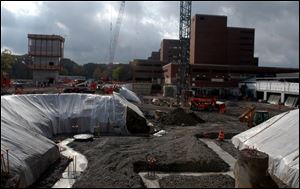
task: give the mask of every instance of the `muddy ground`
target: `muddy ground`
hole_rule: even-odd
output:
[[[170,176],[162,178],[159,182],[161,188],[234,188],[235,186],[235,180],[231,177],[227,175],[215,174],[217,175],[201,176],[182,176],[178,175]]]
[[[214,152],[203,143],[196,136],[205,133],[212,133],[217,134],[222,127],[226,135],[230,138],[236,134],[248,129],[246,123],[240,123],[237,117],[253,104],[257,106],[259,110],[268,110],[272,116],[291,109],[287,107],[279,108],[275,105],[263,104],[252,102],[239,102],[227,103],[227,111],[224,115],[217,112],[194,112],[206,122],[200,123],[194,126],[171,126],[165,127],[167,134],[161,137],[156,137],[152,136],[148,137],[128,137],[105,136],[98,138],[91,142],[73,142],[70,146],[86,156],[88,160],[88,168],[76,182],[72,187],[135,187],[133,188],[145,187],[137,173],[141,171],[147,171],[146,154],[152,154],[158,161],[156,167],[156,171],[176,172],[213,172],[228,171],[229,166]],[[155,110],[169,111],[175,108],[154,106],[149,104],[140,108],[145,112],[151,116]],[[225,143],[220,146],[235,157],[236,155],[230,144]],[[220,187],[216,184],[225,182],[228,178],[224,179],[220,179],[214,186],[213,182],[211,187]],[[153,117],[148,116],[153,123],[157,124]]]
[[[148,167],[146,163],[146,157],[149,153],[157,159],[156,171],[169,172],[217,172],[221,172],[228,171],[229,167],[218,155],[197,138],[207,136],[212,139],[217,138],[220,129],[224,129],[226,141],[222,142],[215,141],[220,147],[236,158],[238,152],[233,146],[230,141],[233,136],[248,129],[247,124],[239,122],[238,117],[249,107],[253,104],[260,110],[269,110],[271,117],[294,108],[251,102],[232,102],[226,101],[226,114],[221,114],[217,112],[209,112],[205,111],[193,112],[206,122],[198,123],[194,126],[184,125],[164,125],[154,118],[154,111],[159,110],[169,112],[176,108],[170,107],[163,107],[146,104],[140,107],[150,122],[154,124],[156,128],[162,128],[166,130],[167,134],[160,137],[156,137],[152,135],[148,137],[128,136],[102,136],[89,142],[74,142],[69,145],[87,157],[88,161],[88,166],[86,170],[82,175],[75,183],[72,187],[129,187],[138,188],[145,187],[141,179],[137,173],[141,171],[148,171]],[[206,187],[203,185],[195,185],[195,183],[201,184],[210,183],[209,187],[230,186],[223,183],[228,181],[228,178],[218,177],[217,181],[210,182],[217,179],[203,177],[199,178],[191,178],[183,177],[179,179],[183,185],[175,184],[174,186],[173,177],[161,181],[163,187]],[[56,168],[51,167],[34,186],[37,187],[51,187],[60,176],[67,162],[61,160],[61,164],[55,164]],[[55,140],[62,140],[68,136],[57,136]],[[187,113],[191,112],[186,107]]]
[[[218,155],[197,139],[194,134],[196,127],[175,127],[167,130],[167,134],[161,137],[106,137],[98,138],[91,142],[83,143],[75,142],[71,144],[74,149],[84,154],[88,160],[88,167],[81,177],[74,185],[74,187],[144,187],[141,179],[137,173],[141,171],[147,171],[146,154],[152,154],[157,160],[156,171],[171,172],[213,172],[228,171],[229,167]]]

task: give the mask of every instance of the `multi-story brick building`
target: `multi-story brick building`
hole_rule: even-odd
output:
[[[195,15],[192,19],[190,46],[190,73],[188,82],[190,87],[196,94],[203,95],[209,95],[213,93],[217,95],[237,94],[239,91],[238,84],[241,80],[261,74],[262,75],[266,74],[273,75],[277,73],[299,72],[299,69],[278,68],[264,67],[258,67],[258,58],[254,57],[254,46],[255,30],[251,28],[245,28],[227,27],[227,16],[201,15]],[[177,78],[178,64],[170,64],[172,63],[163,66],[164,76],[166,84],[177,84]]]
[[[161,41],[160,50],[160,61],[164,63],[165,64],[171,63],[175,63],[178,62],[180,53],[180,44],[179,40],[171,39],[164,39]]]
[[[155,84],[163,84],[164,79],[163,74],[162,66],[166,65],[168,63],[173,62],[173,63],[178,61],[179,57],[179,40],[167,39],[163,39],[160,46],[161,46],[160,50],[156,52],[152,52],[150,57],[147,58],[149,59],[135,59],[132,61],[130,63],[133,73],[133,81],[136,82],[151,82]]]
[[[132,69],[133,77],[133,82],[150,82],[156,84],[162,84],[163,75],[162,66],[161,62],[158,60],[146,59],[148,60],[142,59],[135,59],[129,63]]]

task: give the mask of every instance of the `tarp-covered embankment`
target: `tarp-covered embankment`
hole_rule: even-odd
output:
[[[275,176],[290,187],[299,188],[299,109],[295,110],[289,111],[273,117],[257,126],[237,135],[232,138],[232,143],[240,150],[248,148],[254,148],[269,155],[269,167],[268,169],[270,174]]]
[[[141,111],[135,106],[115,92],[112,96],[104,96],[88,94],[53,94],[1,96],[1,153],[4,153],[6,149],[9,149],[9,164],[12,175],[17,175],[20,179],[20,186],[22,187],[31,185],[49,166],[59,158],[59,151],[55,143],[48,139],[58,134],[94,132],[94,129],[100,127],[100,133],[113,133],[119,135],[126,135],[134,133],[145,133],[149,131],[144,117]],[[130,125],[127,125],[127,120],[130,120]]]

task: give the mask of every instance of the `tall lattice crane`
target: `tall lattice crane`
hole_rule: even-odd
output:
[[[125,5],[125,1],[122,1],[120,7],[117,19],[114,30],[113,36],[110,42],[109,60],[109,63],[112,64],[114,60],[116,48],[117,46],[119,36],[120,28],[122,22],[123,16]],[[111,26],[111,31],[112,29],[112,24]]]
[[[184,91],[188,90],[189,86],[188,85],[189,65],[190,46],[190,42],[191,22],[191,14],[192,2],[190,1],[180,1],[180,18],[179,33],[179,37],[181,49],[180,56],[180,64],[178,74],[179,78],[178,85],[179,92],[181,95],[181,102],[185,101],[184,100]]]

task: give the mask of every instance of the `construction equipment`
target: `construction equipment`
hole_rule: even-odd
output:
[[[1,74],[1,88],[10,88],[12,83],[11,82],[11,81],[7,74],[3,74],[2,76]]]
[[[180,98],[181,103],[186,102],[186,99],[184,95],[184,91],[189,89],[188,85],[189,67],[190,42],[191,24],[191,13],[192,1],[180,1],[180,15],[179,36],[181,50],[180,55],[180,66],[178,70],[178,74],[179,78],[178,83],[178,91],[181,96],[181,100]],[[178,103],[179,101],[179,95],[178,97]]]
[[[225,103],[223,102],[217,101],[217,98],[215,97],[192,97],[190,100],[190,109],[194,111],[205,110],[210,110],[208,111],[216,110],[220,111],[222,113],[226,112],[225,111]]]
[[[253,107],[247,108],[249,109],[240,116],[239,117],[239,121],[242,122],[246,122],[248,123],[248,127],[251,128],[269,119],[270,117],[269,112],[267,111],[260,110],[256,111],[256,107],[255,106],[251,106]]]

